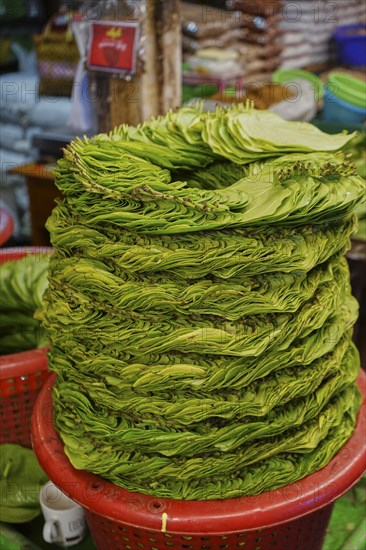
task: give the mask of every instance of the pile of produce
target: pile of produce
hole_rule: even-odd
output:
[[[65,196],[47,222],[55,252],[51,260],[49,282],[42,319],[52,343],[49,365],[57,374],[54,397],[55,424],[73,466],[93,472],[129,490],[173,499],[218,499],[259,493],[300,479],[327,464],[353,433],[360,402],[356,381],[359,369],[358,353],[351,339],[358,308],[356,300],[351,296],[348,269],[344,256],[356,226],[354,212],[364,192],[364,182],[340,150],[353,138],[347,135],[326,135],[310,124],[287,122],[267,111],[254,111],[250,105],[202,113],[199,107],[188,107],[136,127],[118,127],[111,134],[73,140],[59,162],[56,183]]]
[[[39,515],[41,511],[39,500],[39,492],[42,486],[47,480],[47,478],[39,465],[35,455],[32,450],[16,444],[7,443],[0,445],[0,489],[1,521],[12,523],[21,523],[30,521]],[[7,548],[5,545],[0,548]]]
[[[32,255],[30,254],[18,260],[12,260],[0,264],[0,283],[1,287],[0,300],[0,325],[1,329],[0,340],[0,355],[19,352],[40,347],[47,344],[45,331],[34,317],[34,313],[42,304],[42,296],[48,284],[47,275],[49,256],[41,254]]]
[[[346,150],[355,165],[358,174],[366,181],[366,132],[357,131],[354,139],[351,141]],[[366,241],[366,194],[364,194],[363,200],[356,210],[356,214],[358,219],[358,227],[357,231],[354,235],[354,238]]]

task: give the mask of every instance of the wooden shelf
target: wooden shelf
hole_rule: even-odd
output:
[[[29,163],[31,164],[20,165],[10,170],[9,173],[22,175],[26,178],[30,202],[31,226],[31,244],[35,246],[48,246],[50,243],[49,233],[45,227],[46,222],[52,211],[55,205],[55,199],[62,197],[62,193],[59,191],[54,182],[54,173],[55,165],[36,163]]]

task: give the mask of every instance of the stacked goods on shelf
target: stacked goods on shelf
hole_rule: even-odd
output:
[[[270,81],[272,72],[279,66],[282,47],[279,41],[280,33],[279,24],[281,20],[281,4],[279,1],[261,2],[247,2],[239,0],[227,0],[226,5],[227,9],[232,10],[239,10],[243,31],[241,39],[242,43],[240,50],[245,59],[246,71],[246,82],[253,83],[266,81]]]
[[[314,3],[304,0],[295,3],[288,0],[283,0],[282,19],[279,26],[283,33],[281,39],[283,46],[281,57],[281,68],[297,68],[323,66],[335,61],[337,56],[335,45],[332,40],[332,36],[337,26],[342,25],[362,22],[365,14],[365,5],[363,0],[337,0],[330,2],[323,0]]]
[[[186,58],[186,66],[189,68],[185,75],[185,82],[189,81],[189,75],[192,79],[193,75],[204,78],[208,77],[209,78],[228,81],[242,76],[244,71],[239,60],[239,56],[238,52],[232,49],[222,48],[206,48],[198,51],[193,55]]]
[[[242,60],[238,52],[242,30],[238,12],[228,12],[201,4],[194,4],[187,2],[181,2],[181,11],[182,44],[183,54],[183,100],[193,97],[206,97],[211,95],[219,89],[222,91],[222,83],[235,85],[235,79],[243,78],[244,70]]]
[[[280,47],[273,45],[273,40],[277,35],[276,24],[278,20],[278,14],[268,17],[259,9],[259,14],[246,13],[238,10],[230,11],[215,8],[202,4],[192,4],[188,2],[182,2],[182,39],[184,59],[187,63],[190,71],[203,75],[228,79],[237,76],[243,76],[246,82],[254,82],[270,80],[270,74],[279,64],[279,57]],[[206,61],[209,55],[213,61]]]
[[[244,41],[252,43],[266,44],[276,48],[280,52],[278,65],[282,68],[301,68],[327,64],[336,59],[336,51],[332,36],[337,26],[341,25],[361,23],[365,21],[365,3],[361,0],[337,0],[330,2],[323,0],[314,3],[307,0],[301,0],[295,3],[288,0],[283,0],[264,2],[248,2],[241,0],[227,0],[226,5],[228,9],[242,10],[242,21],[247,30]],[[310,27],[313,32],[308,32]],[[250,34],[251,28],[254,34]]]
[[[224,10],[208,6],[204,4],[193,4],[189,2],[181,2],[181,9],[182,41],[183,54],[192,54],[200,50],[213,47],[235,49],[237,46],[242,36],[240,16],[240,12],[228,12]]]
[[[244,26],[243,41],[240,51],[245,60],[247,82],[255,83],[259,81],[266,81],[270,82],[272,73],[279,66],[280,62],[281,47],[278,42],[279,31],[277,25],[279,18],[279,14],[275,14],[272,18],[258,15],[251,15],[242,13],[242,18]]]
[[[355,226],[354,212],[364,192],[364,183],[341,151],[353,136],[324,134],[309,123],[288,123],[274,114],[242,105],[207,113],[191,106],[135,127],[122,126],[109,133],[72,141],[59,162],[56,183],[66,198],[58,204],[48,222],[55,253],[50,262],[49,287],[40,316],[52,342],[49,367],[58,374],[53,394],[54,421],[73,466],[95,473],[131,491],[177,499],[218,499],[258,493],[295,481],[326,465],[352,434],[361,399],[356,384],[360,363],[351,335],[357,316],[357,303],[351,295],[348,267],[344,255]]]

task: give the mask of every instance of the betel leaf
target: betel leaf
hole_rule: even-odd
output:
[[[0,301],[0,354],[15,353],[44,346],[47,342],[45,332],[40,325],[33,317],[35,312],[42,304],[43,294],[48,285],[47,272],[49,261],[49,255],[36,253],[27,255],[21,259],[6,261],[0,265],[0,282],[1,286]]]
[[[20,523],[29,521],[41,513],[39,501],[39,492],[42,486],[47,480],[47,478],[40,466],[32,450],[16,444],[7,443],[0,446],[0,493],[1,515],[2,521],[13,523]]]

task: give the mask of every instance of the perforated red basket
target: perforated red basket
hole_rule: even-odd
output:
[[[0,356],[0,444],[7,443],[16,443],[24,446],[31,447],[31,417],[35,401],[41,388],[49,376],[47,368],[47,347],[8,355]],[[52,249],[48,247],[44,248],[36,247],[24,247],[20,248],[4,248],[0,250],[0,263],[12,260],[19,260],[29,254],[51,253]]]
[[[56,375],[51,376],[41,391],[34,410],[32,422],[33,447],[41,465],[51,480],[64,492],[84,507],[88,524],[98,550],[132,550],[195,549],[218,550],[242,548],[248,550],[321,550],[333,502],[348,490],[366,471],[366,374],[360,372],[359,383],[364,399],[358,418],[355,432],[346,444],[327,466],[300,481],[277,490],[266,492],[256,496],[214,501],[182,501],[151,497],[127,491],[108,482],[93,474],[73,468],[64,452],[63,445],[54,428],[52,417],[52,387]]]

